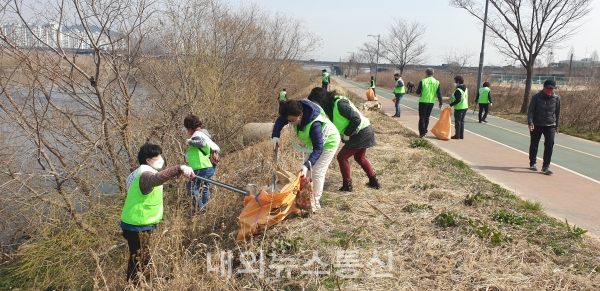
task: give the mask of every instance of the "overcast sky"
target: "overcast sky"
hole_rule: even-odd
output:
[[[410,21],[415,20],[428,26],[423,41],[427,44],[428,64],[437,65],[442,64],[445,51],[451,48],[471,51],[473,56],[469,63],[474,66],[478,65],[482,36],[482,24],[464,10],[449,6],[448,0],[393,0],[389,1],[375,0],[294,0],[225,0],[234,6],[252,3],[272,12],[279,12],[304,21],[308,28],[321,37],[323,45],[314,56],[315,60],[334,61],[350,56],[349,52],[356,51],[368,38],[368,34],[388,34],[387,27],[394,23],[394,17],[401,17]],[[554,61],[567,59],[569,49],[573,45],[575,52],[575,59],[585,58],[586,50],[588,58],[594,50],[600,51],[600,6],[594,1],[595,6],[585,22],[580,23],[581,27],[578,33],[564,43],[564,49],[554,49]],[[513,61],[507,62],[506,58],[499,55],[496,50],[490,43],[486,43],[485,64],[501,65],[514,64]]]

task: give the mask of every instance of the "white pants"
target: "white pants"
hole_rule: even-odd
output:
[[[326,173],[337,151],[337,147],[336,149],[324,150],[314,166],[312,166],[312,177],[313,181],[314,195],[316,203],[316,208],[319,209],[320,207],[320,199],[322,195]],[[308,160],[308,156],[304,161]]]

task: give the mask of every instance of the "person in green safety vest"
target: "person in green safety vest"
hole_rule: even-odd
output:
[[[326,90],[328,90],[328,88],[330,81],[330,75],[325,68],[324,70],[323,68],[322,73],[322,88]]]
[[[216,171],[216,166],[210,159],[211,155],[217,155],[220,150],[219,146],[212,141],[210,133],[205,129],[202,128],[203,124],[198,116],[191,114],[184,118],[184,126],[190,137],[186,142],[188,146],[186,158],[189,166],[193,168],[195,175],[209,179],[212,179]],[[210,196],[209,188],[210,183],[196,179],[191,179],[188,183],[186,187],[191,196],[194,209],[190,214],[193,215],[198,211],[203,214],[206,212],[206,205]],[[200,196],[200,190],[202,190],[202,194]]]
[[[376,84],[375,83],[374,76],[371,76],[370,82],[369,85],[369,89],[370,87],[373,91],[374,96],[376,96],[375,89]]]
[[[135,286],[139,285],[138,272],[143,272],[150,261],[150,234],[162,219],[163,215],[163,183],[180,175],[187,177],[194,175],[191,167],[184,165],[177,165],[158,172],[164,165],[161,146],[148,143],[140,147],[137,157],[140,166],[135,168],[126,180],[127,194],[121,215],[121,221],[120,225],[123,232],[123,236],[127,241],[130,252],[126,274],[127,280],[132,282]]]
[[[464,139],[464,121],[466,114],[468,110],[468,90],[464,84],[464,80],[462,76],[458,75],[454,77],[454,79],[456,88],[451,97],[451,102],[448,106],[454,107],[455,129],[455,135],[452,136],[451,139]]]
[[[273,150],[277,149],[280,145],[280,137],[281,131],[285,125],[289,123],[298,137],[308,148],[310,154],[300,168],[302,174],[305,178],[308,171],[312,166],[312,172],[315,202],[316,202],[316,210],[320,209],[320,199],[322,195],[326,172],[336,152],[340,142],[340,135],[334,124],[330,121],[320,107],[312,102],[307,100],[289,100],[282,105],[280,111],[280,115],[275,122],[272,135]]]
[[[425,72],[426,74],[426,78],[422,79],[419,83],[416,90],[416,94],[420,95],[419,104],[419,122],[418,126],[419,132],[419,137],[424,138],[428,131],[429,120],[435,101],[436,95],[439,103],[439,108],[441,109],[443,103],[442,98],[442,94],[441,87],[439,81],[433,78],[434,70],[431,68],[427,68]]]
[[[287,101],[287,95],[286,88],[283,88],[281,92],[279,93],[278,100],[279,104],[279,108],[281,108],[282,103]]]
[[[489,106],[492,106],[492,102],[491,91],[489,87],[489,82],[484,82],[482,88],[479,88],[475,102],[476,106],[478,103],[479,107],[479,123],[483,123],[481,122],[487,123],[486,119],[489,111]],[[486,112],[482,116],[482,111]]]
[[[308,99],[320,105],[340,133],[345,137],[341,139],[344,145],[337,157],[343,180],[343,184],[339,191],[353,192],[353,188],[350,165],[348,159],[353,156],[355,161],[361,166],[369,179],[367,186],[376,189],[381,187],[376,177],[375,172],[366,157],[366,153],[367,149],[376,145],[374,131],[368,118],[364,117],[361,113],[348,98],[338,95],[336,91],[327,92],[321,88],[315,87],[309,95]]]
[[[396,110],[395,115],[391,116],[393,117],[397,117],[397,118],[401,117],[401,110],[400,103],[402,98],[405,93],[405,87],[402,79],[400,74],[396,73],[394,75],[395,83],[395,87],[393,91],[393,93],[395,97],[395,108]]]

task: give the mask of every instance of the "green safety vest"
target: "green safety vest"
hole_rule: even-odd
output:
[[[397,79],[394,91],[394,94],[404,94],[405,92],[405,86],[398,86],[398,81]]]
[[[202,169],[207,168],[213,167],[209,157],[211,150],[210,146],[207,143],[202,149],[189,145],[188,144],[188,149],[187,153],[188,157],[188,163],[190,167],[194,170]]]
[[[371,88],[375,88],[375,81],[373,80],[370,81],[370,86]]]
[[[279,97],[281,101],[287,101],[287,97],[286,99],[287,94],[286,91],[282,91],[279,93]]]
[[[354,111],[360,115],[361,121],[359,128],[361,130],[370,125],[370,120],[362,115],[362,114],[348,98],[343,96],[335,96],[335,99],[333,111],[333,119],[332,121],[335,126],[340,134],[344,134],[347,127],[350,123],[350,120],[340,114],[338,108],[338,102],[341,100],[347,100]]]
[[[420,103],[435,103],[437,93],[439,86],[439,81],[432,77],[427,77],[427,78],[421,80],[421,96],[419,100]]]
[[[329,77],[329,73],[325,72],[323,72],[322,75],[322,82],[324,82],[329,83],[330,81]]]
[[[491,91],[490,88],[486,87],[483,87],[479,89],[479,94],[478,103],[481,104],[489,104],[489,92]]]
[[[310,137],[310,129],[312,125],[315,121],[321,122],[324,142],[323,150],[329,150],[337,148],[340,142],[340,133],[336,130],[335,126],[327,117],[321,108],[319,116],[312,121],[306,125],[302,131],[298,130],[297,126],[294,126],[295,131],[299,138],[307,147],[312,149],[312,141]]]
[[[138,174],[128,189],[127,195],[121,216],[121,221],[131,225],[141,226],[158,224],[162,220],[163,214],[163,186],[158,186],[153,188],[152,192],[146,195],[142,194],[139,183],[141,175],[146,171]]]
[[[462,89],[458,88],[456,88],[455,92],[458,91],[460,92],[462,96],[461,100],[458,104],[454,105],[454,109],[457,110],[468,109],[468,90],[463,91]],[[453,102],[457,99],[454,96],[454,92],[451,97],[452,102]]]

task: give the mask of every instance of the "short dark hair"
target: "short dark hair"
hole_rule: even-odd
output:
[[[464,80],[462,76],[458,75],[454,77],[454,80],[459,84],[464,84]]]
[[[489,82],[484,82],[482,86],[485,87],[489,87],[490,83],[489,85]]]
[[[202,126],[203,124],[199,117],[195,115],[191,114],[190,114],[184,118],[184,127],[189,130],[192,130]]]
[[[281,105],[279,113],[282,117],[286,118],[289,116],[300,116],[303,111],[303,107],[300,101],[296,100],[288,100]]]
[[[401,75],[397,73],[395,73],[394,76],[396,76],[400,77]]]
[[[147,164],[146,159],[151,159],[157,156],[162,154],[162,148],[158,145],[149,143],[145,143],[140,149],[137,156],[138,162],[141,164]]]
[[[313,102],[320,103],[324,100],[327,93],[326,89],[324,89],[320,87],[314,87],[309,94],[307,98],[309,100]]]

